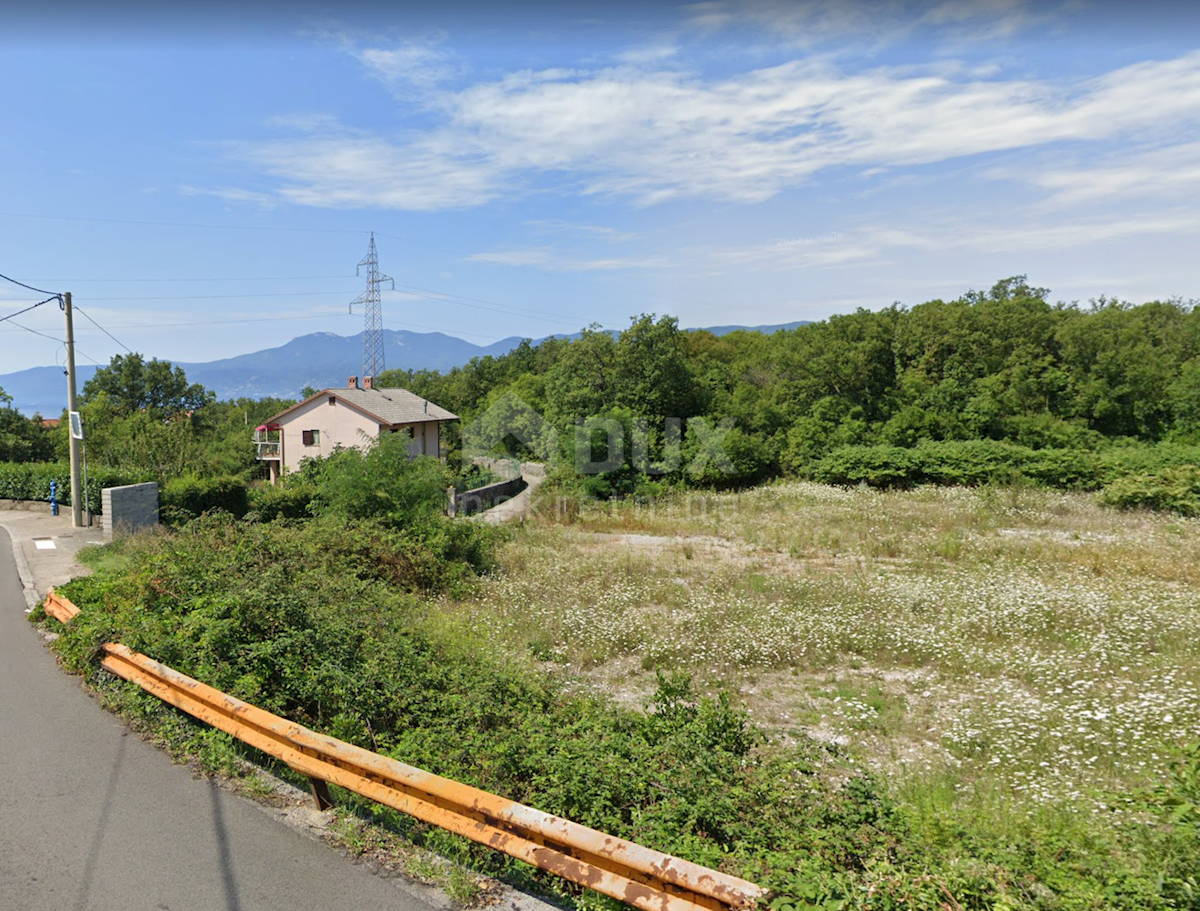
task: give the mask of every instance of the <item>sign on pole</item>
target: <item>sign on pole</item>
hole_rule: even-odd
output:
[[[80,412],[76,411],[68,411],[70,434],[71,438],[77,440],[84,440],[84,435]]]

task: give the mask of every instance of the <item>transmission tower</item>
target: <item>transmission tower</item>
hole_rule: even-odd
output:
[[[373,231],[370,237],[369,250],[356,269],[356,275],[361,275],[362,266],[367,268],[367,283],[365,292],[349,304],[351,314],[355,304],[364,304],[363,356],[362,369],[362,376],[378,376],[385,368],[385,359],[380,284],[384,282],[391,282],[394,291],[394,279],[380,273],[378,267],[378,260]]]

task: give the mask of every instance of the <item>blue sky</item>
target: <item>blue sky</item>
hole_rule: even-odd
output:
[[[69,3],[11,16],[0,39],[0,272],[52,291],[71,290],[78,306],[130,349],[176,361],[203,361],[269,347],[308,332],[355,333],[363,318],[346,307],[364,288],[354,269],[375,231],[383,270],[397,281],[384,298],[386,326],[454,334],[476,343],[577,330],[593,322],[618,329],[639,312],[672,313],[685,326],[774,323],[958,295],[1019,273],[1060,300],[1085,302],[1101,295],[1136,301],[1200,296],[1200,14],[1185,5],[990,0],[761,2],[736,0],[681,4],[472,5],[450,1],[438,5],[215,3],[182,15],[153,4],[95,11]],[[0,327],[0,373],[63,361],[61,314],[52,303]],[[80,363],[103,362],[125,349],[84,320],[77,320]],[[0,317],[38,299],[0,283]]]

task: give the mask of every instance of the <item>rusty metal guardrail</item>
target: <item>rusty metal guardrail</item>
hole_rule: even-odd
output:
[[[335,784],[382,804],[515,857],[534,866],[647,911],[690,911],[752,908],[764,892],[753,883],[659,852],[320,734],[208,686],[118,643],[105,644],[101,666],[195,717],[276,758],[310,779],[318,806],[330,805],[325,782]],[[44,605],[47,613],[65,623],[78,613],[78,608],[51,590]]]

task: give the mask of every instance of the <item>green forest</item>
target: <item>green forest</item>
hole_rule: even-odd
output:
[[[461,422],[447,426],[451,467],[459,470],[461,434],[473,430],[495,441],[491,454],[548,459],[560,466],[555,480],[570,492],[598,497],[650,497],[677,485],[738,489],[788,475],[832,483],[883,486],[1025,481],[1080,490],[1116,486],[1108,495],[1121,505],[1162,505],[1193,513],[1194,469],[1200,447],[1200,310],[1180,300],[1132,304],[1104,297],[1085,306],[1052,302],[1049,292],[1017,276],[951,300],[856,311],[769,335],[749,330],[718,336],[704,330],[681,330],[675,317],[638,314],[621,333],[590,327],[576,337],[523,342],[506,356],[478,358],[450,372],[391,370],[378,377],[377,386],[402,386],[459,414]],[[167,362],[118,355],[83,388],[81,397],[90,465],[129,480],[198,478],[260,479],[250,436],[254,425],[290,404],[284,400],[217,401]],[[0,463],[63,463],[67,446],[65,428],[45,429],[0,400]],[[642,447],[627,444],[603,473],[579,475],[572,469],[582,441],[592,462],[606,460],[605,437],[588,429],[606,420],[624,427],[626,442],[642,434]],[[0,470],[0,495],[15,495],[35,482],[12,465]],[[718,445],[725,458],[696,459],[699,450]]]
[[[1085,307],[1050,302],[1048,290],[1032,287],[1020,275],[957,299],[845,314],[770,335],[742,330],[718,337],[706,331],[681,331],[674,317],[637,316],[619,336],[593,327],[574,340],[557,339],[523,345],[501,358],[482,358],[447,373],[390,370],[380,383],[406,387],[460,414],[464,427],[482,413],[497,422],[521,420],[509,404],[516,399],[545,416],[566,448],[575,443],[572,425],[585,416],[607,416],[628,425],[641,418],[649,429],[651,456],[661,455],[670,418],[682,419],[684,456],[676,470],[656,478],[638,468],[631,446],[622,468],[576,482],[598,496],[651,494],[670,482],[739,488],[786,475],[831,482],[896,486],[922,482],[971,483],[1025,479],[1061,487],[1098,488],[1121,477],[1192,464],[1200,437],[1200,312],[1181,300],[1135,305],[1103,298]],[[690,472],[688,429],[696,416],[733,427],[720,436],[729,463]],[[553,456],[535,443],[510,445],[514,455]]]

